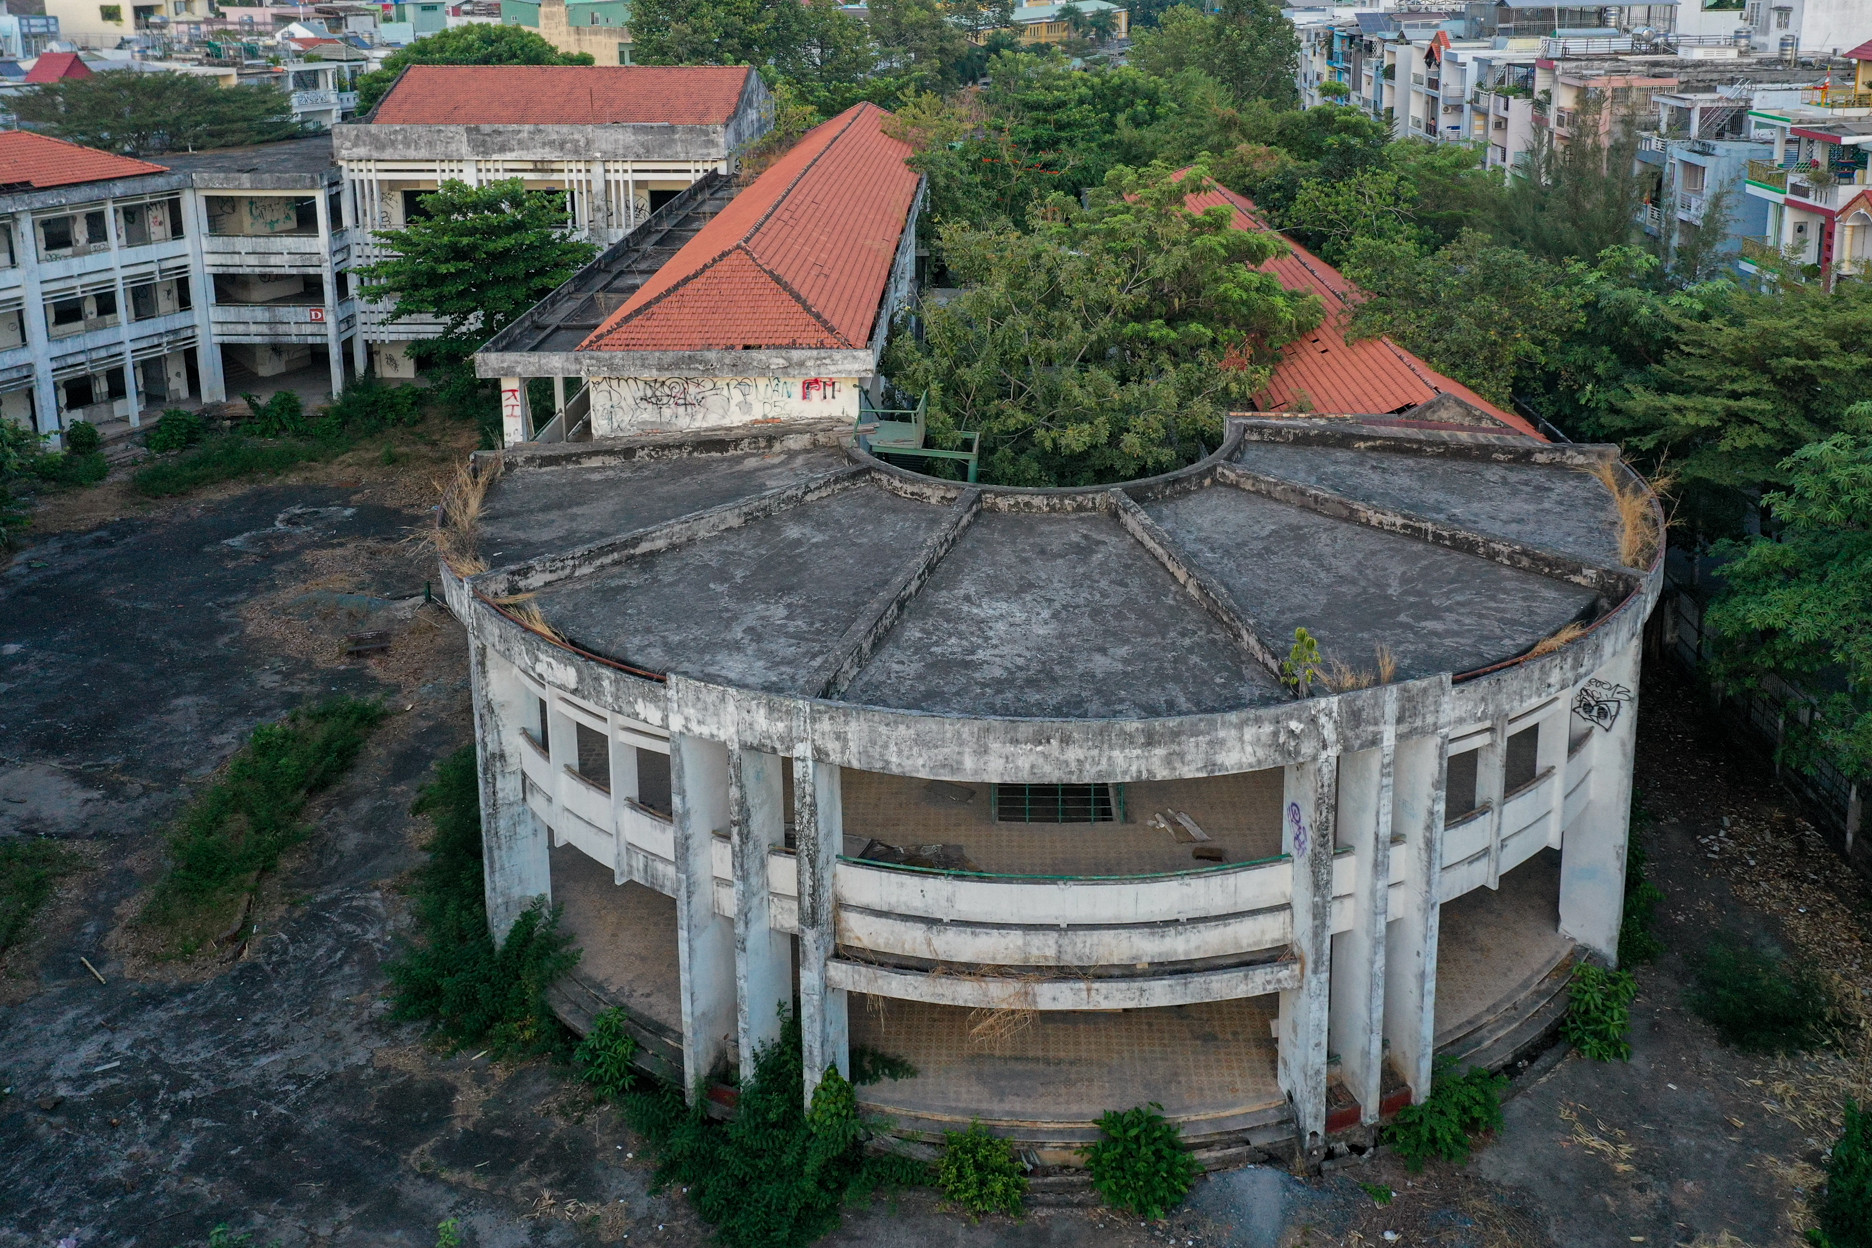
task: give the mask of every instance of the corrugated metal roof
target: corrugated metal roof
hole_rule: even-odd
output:
[[[710,350],[785,347],[863,348],[869,342],[920,177],[905,164],[911,148],[882,132],[886,111],[865,102],[814,129],[730,203],[582,344],[580,350]]]
[[[753,70],[744,66],[474,66],[414,65],[406,70],[372,115],[373,124],[502,125],[580,125],[666,123],[674,125],[724,125],[734,114]]]
[[[162,166],[77,145],[31,132],[14,130],[0,132],[0,186],[40,189],[167,172]]]

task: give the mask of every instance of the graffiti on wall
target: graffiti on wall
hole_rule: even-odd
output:
[[[848,390],[837,379],[815,378],[804,381],[772,376],[766,377],[651,377],[591,379],[593,431],[600,436],[613,436],[649,429],[680,430],[825,415],[824,406]]]
[[[1608,732],[1614,727],[1624,707],[1634,699],[1630,688],[1595,678],[1586,681],[1577,694],[1572,708],[1573,713]]]

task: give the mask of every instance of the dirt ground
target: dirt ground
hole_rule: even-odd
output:
[[[389,1022],[381,965],[408,926],[398,883],[417,862],[423,829],[407,810],[433,761],[469,736],[462,630],[422,593],[434,565],[417,537],[457,439],[432,430],[429,443],[405,437],[391,466],[377,446],[279,478],[157,505],[137,501],[120,482],[47,502],[29,547],[0,574],[0,835],[47,834],[77,845],[94,867],[70,879],[0,979],[0,1247],[202,1245],[219,1222],[281,1245],[430,1245],[443,1218],[459,1218],[468,1245],[701,1244],[708,1238],[677,1193],[654,1194],[639,1141],[545,1066],[434,1054],[413,1026]],[[1759,763],[1714,737],[1690,693],[1654,672],[1643,688],[1639,777],[1658,822],[1650,837],[1667,955],[1641,973],[1630,1064],[1599,1065],[1554,1053],[1520,1078],[1503,1133],[1463,1168],[1434,1165],[1415,1176],[1389,1157],[1305,1183],[1268,1167],[1210,1176],[1171,1219],[1148,1227],[1095,1209],[1037,1209],[1020,1222],[958,1218],[925,1191],[855,1209],[829,1244],[975,1248],[1166,1244],[1239,1248],[1411,1244],[1477,1248],[1603,1248],[1607,1244],[1791,1246],[1839,1098],[1866,1074],[1863,1059],[1829,1056],[1770,1064],[1726,1051],[1682,1005],[1686,960],[1719,925],[1762,933],[1819,958],[1851,989],[1867,987],[1868,892],[1791,813]],[[263,890],[256,933],[236,959],[175,965],[140,950],[131,919],[160,862],[160,827],[257,725],[333,690],[380,696],[395,710],[348,777],[312,811],[316,831]],[[391,650],[363,661],[343,658],[346,634],[390,631]],[[1359,1184],[1396,1191],[1382,1207]]]

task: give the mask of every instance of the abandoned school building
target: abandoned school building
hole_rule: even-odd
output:
[[[1655,503],[1608,447],[1553,443],[1384,340],[1344,341],[1345,279],[1299,248],[1268,266],[1289,286],[1318,290],[1333,310],[1317,334],[1287,350],[1258,412],[1232,417],[1221,448],[1189,468],[1116,486],[1057,490],[983,486],[921,474],[916,418],[848,403],[876,385],[868,350],[897,308],[920,186],[867,104],[825,124],[746,188],[697,183],[484,349],[483,375],[585,377],[589,402],[536,431],[516,412],[504,453],[483,455],[443,534],[448,601],[470,632],[490,923],[502,934],[535,898],[550,897],[584,954],[554,1003],[575,1028],[606,1007],[624,1009],[646,1065],[690,1087],[750,1061],[797,1009],[809,1086],[862,1048],[908,1060],[915,1075],[859,1087],[860,1104],[904,1138],[930,1140],[978,1119],[1047,1160],[1067,1161],[1103,1111],[1156,1101],[1209,1156],[1308,1160],[1428,1091],[1437,1054],[1501,1066],[1553,1026],[1576,958],[1614,958],[1621,914],[1642,627],[1659,591]],[[654,400],[607,379],[706,378],[724,398]],[[1324,675],[1283,671],[1299,628],[1318,639]],[[1246,200],[1204,191],[1191,206],[1230,205],[1241,228],[1258,228]],[[850,388],[809,400],[808,381]]]

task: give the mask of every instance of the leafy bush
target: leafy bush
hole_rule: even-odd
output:
[[[64,445],[67,451],[79,455],[86,455],[99,452],[102,448],[102,437],[96,427],[88,421],[76,420],[64,429]]]
[[[1825,1167],[1827,1181],[1814,1207],[1820,1226],[1816,1242],[1832,1248],[1872,1248],[1872,1107],[1863,1108],[1850,1101],[1845,1106],[1842,1133],[1833,1146]]]
[[[94,450],[87,452],[71,451],[46,453],[36,458],[33,464],[33,472],[39,479],[52,484],[68,486],[92,485],[108,476],[108,465],[101,452]]]
[[[1570,1002],[1562,1028],[1562,1038],[1584,1056],[1597,1061],[1629,1060],[1631,1053],[1629,1040],[1630,1006],[1638,991],[1635,977],[1628,971],[1607,969],[1588,963],[1580,963],[1575,969],[1569,986]]]
[[[0,480],[20,476],[31,475],[33,465],[43,453],[43,436],[35,433],[24,425],[10,419],[0,419]]]
[[[1727,934],[1713,939],[1697,964],[1688,1003],[1726,1042],[1744,1051],[1790,1053],[1818,1046],[1826,1041],[1834,1019],[1835,1005],[1828,990],[1810,966],[1770,956]]]
[[[1413,1171],[1419,1171],[1430,1156],[1461,1165],[1469,1159],[1474,1136],[1499,1129],[1503,1122],[1499,1092],[1508,1084],[1505,1077],[1474,1066],[1461,1076],[1449,1074],[1454,1064],[1446,1059],[1436,1063],[1430,1098],[1401,1110],[1384,1131],[1385,1140]]]
[[[149,497],[169,497],[223,481],[260,473],[275,475],[303,462],[325,458],[342,448],[314,442],[296,441],[258,441],[237,435],[213,438],[175,458],[139,469],[132,481],[137,492]]]
[[[975,1215],[999,1212],[1018,1217],[1029,1182],[1008,1140],[990,1134],[978,1121],[965,1132],[945,1132],[945,1147],[937,1169],[937,1183],[944,1196]]]
[[[347,431],[359,434],[369,434],[388,428],[411,426],[421,421],[429,393],[416,385],[390,386],[373,375],[365,374],[349,385],[326,410],[327,418],[334,420]]]
[[[206,431],[206,424],[198,413],[172,408],[164,411],[151,431],[146,435],[145,446],[151,453],[160,454],[183,449],[202,440]]]
[[[591,1086],[595,1095],[602,1100],[614,1100],[630,1091],[635,1081],[635,1072],[632,1065],[638,1050],[638,1041],[628,1030],[624,1010],[615,1007],[601,1012],[594,1017],[589,1030],[575,1051],[574,1060],[579,1070],[579,1079]]]
[[[836,1227],[843,1203],[881,1185],[921,1182],[928,1172],[922,1165],[900,1157],[865,1157],[853,1085],[829,1068],[816,1090],[809,1110],[802,1105],[803,1065],[799,1025],[788,1017],[778,1040],[758,1051],[752,1073],[744,1075],[734,1119],[722,1124],[709,1119],[704,1095],[687,1105],[678,1089],[667,1087],[626,1097],[625,1106],[632,1125],[649,1139],[659,1156],[656,1184],[685,1186],[693,1206],[729,1248],[802,1248]]]
[[[189,806],[168,834],[169,867],[157,884],[142,915],[145,923],[169,929],[181,953],[192,953],[225,918],[226,903],[250,887],[258,874],[273,867],[284,850],[304,838],[307,829],[296,820],[311,795],[333,784],[348,769],[369,733],[386,713],[380,703],[337,698],[297,711],[283,721],[258,727],[221,776]]]
[[[252,411],[251,431],[263,437],[303,437],[310,432],[302,401],[295,392],[281,390],[263,402],[258,395],[249,393],[241,395]]]
[[[0,839],[0,956],[25,935],[35,914],[50,896],[59,876],[76,868],[81,860],[70,848],[55,840],[21,836]]]
[[[1162,1116],[1162,1106],[1154,1102],[1124,1111],[1106,1111],[1098,1120],[1100,1139],[1080,1151],[1087,1164],[1093,1186],[1109,1206],[1148,1219],[1161,1218],[1182,1201],[1203,1167],[1182,1145],[1179,1128]]]
[[[414,891],[414,909],[421,943],[405,950],[385,968],[395,990],[394,1018],[427,1022],[432,1032],[455,1048],[482,1043],[498,1056],[563,1053],[567,1035],[544,1000],[551,983],[577,963],[579,952],[568,948],[571,939],[558,930],[559,912],[538,898],[519,916],[498,949],[489,932],[485,903],[478,780],[474,747],[466,746],[438,762],[434,776],[412,809],[430,815],[436,829]]]

